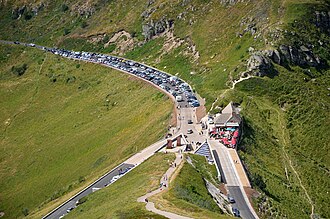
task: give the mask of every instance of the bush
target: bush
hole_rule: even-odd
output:
[[[24,19],[26,20],[30,20],[34,15],[34,13],[32,11],[28,10],[26,10],[23,15]]]
[[[62,4],[61,6],[61,10],[62,12],[66,12],[69,8],[66,4]]]
[[[29,209],[28,208],[24,208],[23,210],[22,208],[22,212],[24,216],[30,215],[29,214]]]
[[[12,19],[15,20],[19,18],[19,16],[18,9],[14,9],[12,13]]]
[[[85,181],[85,177],[81,176],[79,178],[79,183],[81,183]]]
[[[11,71],[14,75],[18,76],[22,76],[25,72],[27,69],[27,64],[24,63],[23,65],[19,66],[12,66]]]
[[[66,28],[64,30],[63,36],[64,34],[64,36],[69,34],[70,32],[70,30]]]
[[[80,28],[84,28],[88,26],[87,22],[85,21],[83,21],[80,26],[82,27]]]

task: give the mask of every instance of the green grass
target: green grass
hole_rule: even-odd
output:
[[[273,79],[252,79],[238,84],[238,91],[235,95],[242,100],[243,114],[245,121],[245,135],[240,154],[247,165],[253,184],[269,197],[274,212],[281,216],[307,218],[311,212],[311,207],[307,200],[305,193],[300,185],[298,178],[290,166],[291,162],[313,202],[316,214],[326,218],[330,215],[328,204],[329,198],[326,192],[329,188],[328,172],[330,166],[327,149],[329,138],[327,127],[329,126],[328,113],[329,106],[327,90],[329,86],[329,71],[312,80],[305,75],[303,70],[297,68],[291,72],[280,68],[281,74]],[[270,212],[266,212],[265,216],[269,216]]]
[[[46,54],[38,50],[11,46],[1,46],[1,63],[0,86],[1,110],[0,119],[1,123],[0,172],[0,195],[1,199],[0,210],[5,211],[5,218],[18,218],[23,216],[22,210],[28,209],[30,213],[36,212],[44,208],[55,207],[62,199],[57,198],[80,189],[133,154],[139,151],[162,137],[166,130],[172,107],[170,100],[148,85],[122,73],[98,65],[64,59],[51,54]],[[12,65],[21,65],[27,63],[27,69],[23,76],[17,77],[11,71]]]
[[[193,156],[194,164],[197,164],[197,170],[192,166],[186,162],[183,165],[175,179],[171,182],[169,190],[164,193],[161,193],[151,198],[157,207],[163,210],[172,212],[176,212],[178,214],[187,216],[195,218],[229,218],[229,216],[222,214],[221,211],[212,197],[208,192],[203,179],[203,176],[210,177],[209,173],[214,172],[212,168],[208,167],[205,167],[205,161],[203,161],[197,156]]]
[[[87,196],[87,201],[70,213],[66,218],[154,218],[156,219],[165,217],[150,212],[145,209],[145,203],[137,203],[137,198],[147,193],[147,192],[158,188],[160,179],[167,169],[168,165],[167,160],[173,160],[174,156],[171,154],[164,154],[158,153],[143,163],[135,169],[134,169],[115,183],[107,188]]]
[[[189,155],[189,156],[192,160],[195,167],[199,174],[201,174],[203,178],[204,178],[216,185],[220,183],[217,177],[218,175],[215,165],[210,165],[207,161],[204,156],[197,155],[193,154]]]
[[[177,198],[188,202],[198,206],[198,207],[203,208],[215,212],[220,212],[218,207],[208,192],[204,184],[204,180],[193,167],[189,164],[184,164],[174,183],[173,188],[171,191],[173,195]]]

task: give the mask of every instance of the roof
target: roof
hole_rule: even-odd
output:
[[[233,102],[232,101],[222,110],[222,114],[227,114],[227,113],[231,114],[236,111],[234,105],[233,107]]]
[[[215,124],[224,124],[233,116],[229,113],[224,113],[226,114],[221,114],[217,117],[215,119]]]
[[[236,123],[240,124],[241,122],[241,118],[238,111],[236,109],[232,102],[231,102],[222,110],[222,114],[215,118],[215,124],[218,125],[226,125],[226,123]]]

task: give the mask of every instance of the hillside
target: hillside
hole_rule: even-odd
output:
[[[135,153],[162,137],[165,133],[172,107],[168,98],[151,87],[128,76],[110,69],[92,64],[74,61],[69,61],[51,54],[46,54],[35,49],[1,46],[1,57],[6,60],[1,62],[1,105],[1,149],[0,157],[1,165],[0,178],[1,196],[0,209],[6,213],[4,218],[16,218],[49,206],[54,207],[66,197],[91,182]],[[19,77],[13,74],[12,65],[19,67],[24,63],[28,66],[23,75]]]
[[[225,0],[218,1],[204,0],[148,0],[126,1],[122,0],[108,1],[104,0],[92,1],[2,1],[0,9],[1,19],[0,39],[30,42],[69,49],[109,53],[141,61],[181,77],[190,83],[199,94],[206,99],[206,107],[214,114],[231,100],[241,104],[245,123],[244,130],[245,135],[239,151],[254,187],[260,194],[253,202],[261,218],[326,218],[330,217],[329,198],[330,183],[329,178],[330,159],[329,148],[330,135],[329,130],[330,48],[330,3],[326,0]],[[94,94],[87,92],[85,80],[93,87],[102,86],[104,80],[111,80],[113,85],[104,87],[109,93],[112,86],[118,86],[115,93],[123,103],[137,101],[122,108],[118,105],[118,112],[148,112],[135,127],[145,126],[131,131],[130,135],[148,132],[153,137],[141,139],[138,149],[160,137],[166,127],[161,125],[169,118],[170,104],[159,105],[164,100],[151,88],[146,89],[140,82],[126,80],[127,76],[97,66],[99,72],[111,72],[111,76],[104,74],[95,74],[94,65],[79,63],[80,67],[76,68],[77,62],[60,60],[66,65],[62,68],[55,58],[47,57],[44,69],[53,69],[41,80],[38,75],[43,53],[28,49],[24,53],[18,48],[1,46],[1,92],[4,100],[1,112],[4,123],[14,109],[27,107],[23,101],[32,97],[34,101],[52,100],[47,106],[55,111],[46,115],[55,121],[49,130],[71,117],[68,110],[67,118],[53,114],[67,105],[73,107],[73,113]],[[12,143],[2,143],[1,150],[5,151],[18,150],[0,159],[5,178],[8,174],[5,168],[16,169],[16,164],[8,164],[10,158],[23,153],[15,141],[25,142],[32,134],[24,131],[24,127],[30,126],[30,121],[22,121],[21,126],[14,127],[24,134],[21,140],[11,136]],[[81,80],[84,97],[76,96],[76,87],[68,93],[64,81],[75,72],[79,72],[83,65],[85,70]],[[52,71],[62,69],[71,75],[58,76],[62,84],[56,91],[65,93],[67,102],[59,106],[55,95],[47,95],[55,92],[48,82],[57,74]],[[82,125],[80,132],[98,134],[91,141],[109,142],[104,129],[103,134]],[[80,177],[78,173],[70,179],[66,178],[57,184],[53,193],[67,187]],[[8,95],[6,88],[22,80],[26,85],[14,94]],[[28,63],[27,73],[19,77],[8,76],[12,66],[17,66],[13,71],[19,74],[23,63]],[[35,87],[34,80],[46,89],[44,97],[34,97]],[[48,135],[40,133],[39,145],[49,140],[51,135],[62,136],[49,131]],[[31,208],[33,212],[43,202],[49,199],[49,194],[46,199],[41,197]],[[121,124],[124,131],[128,126],[126,121],[113,121],[116,126]],[[9,192],[12,179],[0,181],[0,185],[6,184]],[[252,77],[239,83],[232,89],[235,79]],[[127,86],[134,87],[136,93],[123,92]],[[8,201],[9,193],[0,193],[0,199]],[[77,123],[85,123],[85,117],[75,117]],[[85,141],[82,136],[78,136],[76,146]],[[128,156],[130,152],[117,157],[118,162]],[[7,209],[21,209],[29,206],[18,205]],[[95,111],[90,101],[90,111],[86,111],[86,116]],[[20,53],[25,55],[24,61],[17,61]],[[106,165],[102,164],[97,168],[100,174]],[[94,123],[94,117],[88,117],[88,123]],[[157,117],[161,121],[144,122]],[[161,106],[159,113],[152,110],[157,106]],[[40,114],[34,108],[32,117]],[[17,197],[23,195],[17,186]],[[157,132],[151,132],[149,127],[156,127]],[[28,120],[30,115],[17,117]],[[104,127],[106,119],[97,125]],[[59,139],[55,140],[51,144],[60,144]],[[90,170],[84,173],[92,178]],[[93,156],[93,163],[100,157]],[[92,161],[87,157],[83,163]],[[107,159],[108,164],[112,164],[113,160]],[[127,144],[132,144],[135,140],[131,139]],[[108,119],[112,119],[114,115],[109,115]],[[125,138],[121,133],[118,138]],[[30,161],[23,168],[34,162]],[[5,207],[0,204],[0,211]],[[24,152],[33,150],[26,148]],[[99,86],[96,81],[102,81]]]

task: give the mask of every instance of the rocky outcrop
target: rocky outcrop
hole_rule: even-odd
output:
[[[241,2],[245,2],[248,0],[220,0],[220,3],[224,5],[229,5],[227,4],[231,5],[235,5],[237,3]]]
[[[12,10],[12,19],[19,19],[24,15],[25,15],[24,19],[28,18],[32,18],[32,17],[37,15],[39,11],[42,11],[45,6],[46,5],[42,2],[36,5],[24,5],[20,7],[17,7]]]
[[[95,4],[91,1],[88,1],[82,4],[79,2],[75,4],[71,7],[71,15],[77,14],[81,16],[83,16],[87,18],[89,17],[96,12]]]
[[[318,68],[323,66],[324,64],[318,56],[314,55],[312,51],[305,46],[301,46],[298,48],[292,46],[282,45],[277,49],[273,50],[254,51],[253,47],[249,49],[251,55],[247,62],[247,71],[257,76],[264,76],[274,71],[274,67],[272,62],[283,66],[294,65],[299,66],[303,68],[310,67],[314,67]]]
[[[252,54],[248,60],[247,63],[247,71],[254,74],[256,76],[264,76],[273,71],[273,66],[271,62],[268,57],[267,57],[263,54],[261,52],[257,52],[253,54]]]
[[[173,21],[167,19],[163,17],[163,18],[157,21],[154,21],[152,20],[142,25],[142,33],[144,36],[146,41],[150,40],[153,36],[156,36],[164,32],[172,27],[173,23]]]
[[[330,32],[330,11],[325,11],[319,12],[321,11],[316,11],[315,14],[315,25],[320,28],[322,28],[322,29],[327,31]]]
[[[283,45],[282,44],[279,48],[279,52],[281,55],[281,59],[282,59],[279,64],[284,65],[282,64],[288,63],[286,64],[296,65],[302,67],[319,67],[323,64],[322,63],[319,57],[315,56],[312,51],[305,46],[300,46],[299,48],[291,46]]]

